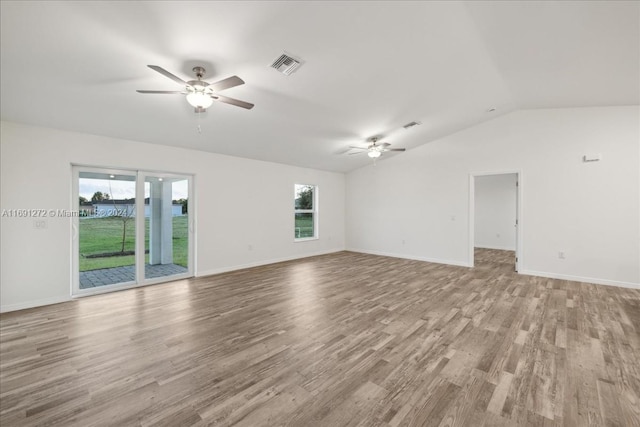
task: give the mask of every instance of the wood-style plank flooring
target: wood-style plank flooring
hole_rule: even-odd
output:
[[[0,318],[0,424],[4,426],[40,425],[81,426],[192,425],[295,426],[471,426],[494,425],[543,426],[640,426],[640,291],[519,275],[513,272],[513,253],[478,249],[474,269],[345,252],[81,299],[73,302],[4,314]]]

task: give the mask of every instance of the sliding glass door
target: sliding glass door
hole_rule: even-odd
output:
[[[190,215],[192,198],[192,177],[185,175],[80,167],[74,167],[73,193],[76,215],[73,219],[73,295],[93,294],[117,289],[161,282],[192,276],[193,268],[193,219]]]

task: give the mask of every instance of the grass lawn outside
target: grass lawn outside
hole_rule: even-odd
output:
[[[313,214],[309,213],[295,213],[295,223],[294,238],[304,238],[315,237],[314,232],[314,227]]]
[[[105,268],[135,265],[135,255],[116,256],[93,258],[85,258],[88,255],[122,251],[122,240],[123,222],[120,217],[108,217],[106,218],[79,218],[79,240],[80,252],[79,271],[87,271]],[[188,215],[173,217],[173,259],[175,264],[188,268]],[[135,251],[135,218],[130,218],[126,224],[126,235],[124,251]],[[149,219],[145,218],[145,250],[149,250]],[[148,263],[148,254],[145,254],[145,263]]]

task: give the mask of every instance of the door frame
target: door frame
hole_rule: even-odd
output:
[[[79,268],[79,215],[73,216],[71,224],[71,273],[70,294],[72,298],[87,296],[150,285],[193,277],[195,273],[195,245],[196,235],[195,228],[196,222],[195,218],[194,187],[195,176],[193,174],[174,172],[161,172],[138,169],[114,168],[72,164],[71,208],[72,212],[79,212],[79,176],[81,172],[96,172],[117,175],[130,175],[135,176],[136,212],[144,212],[144,191],[145,176],[160,176],[184,178],[188,180],[188,202],[187,206],[188,214],[188,269],[186,273],[149,279],[144,279],[145,249],[144,245],[145,239],[145,215],[136,215],[135,221],[136,227],[135,259],[136,279],[132,281],[86,289],[80,289]]]
[[[499,171],[477,172],[469,173],[469,197],[468,216],[469,220],[468,229],[469,230],[468,239],[469,252],[468,256],[469,262],[469,267],[474,267],[475,229],[475,177],[498,175],[516,175],[516,247],[515,251],[516,255],[515,271],[519,272],[523,270],[523,231],[522,199],[523,201],[523,185],[522,172],[519,170],[501,170]]]

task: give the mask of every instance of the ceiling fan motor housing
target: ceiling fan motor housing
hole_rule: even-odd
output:
[[[194,66],[192,70],[195,74],[198,79],[200,79],[205,76],[206,70],[206,69],[200,66]]]

